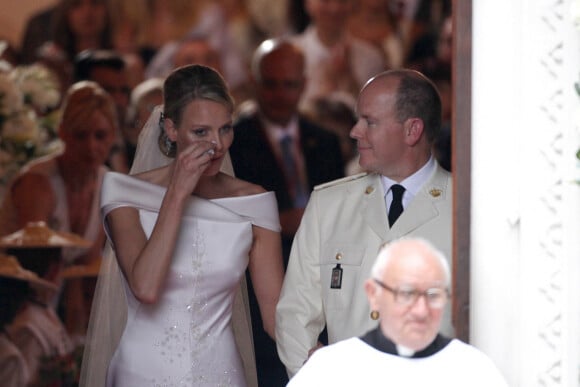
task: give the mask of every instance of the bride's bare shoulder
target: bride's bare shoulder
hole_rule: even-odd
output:
[[[229,194],[228,196],[242,196],[253,195],[263,193],[267,191],[263,187],[228,175],[224,175],[227,180],[227,183]]]
[[[132,175],[134,177],[141,180],[157,185],[163,186],[167,186],[168,182],[169,174],[169,166],[164,166],[162,167],[142,172]]]

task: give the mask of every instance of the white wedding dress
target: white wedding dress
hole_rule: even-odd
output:
[[[252,227],[256,226],[279,231],[278,213],[274,193],[270,192],[256,195],[207,200],[192,196],[184,212],[181,229],[162,296],[156,304],[142,304],[136,300],[123,278],[123,282],[128,309],[126,326],[107,370],[107,386],[246,386],[244,370],[234,338],[231,321],[233,299],[247,266],[249,253],[252,243]],[[104,216],[116,208],[127,206],[138,209],[141,223],[146,235],[150,235],[157,219],[158,211],[165,193],[165,188],[125,175],[111,172],[106,174],[102,189],[102,212]]]

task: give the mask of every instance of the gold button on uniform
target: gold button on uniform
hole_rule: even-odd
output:
[[[442,193],[443,192],[439,189],[431,189],[429,192],[431,196],[435,197],[439,197]]]

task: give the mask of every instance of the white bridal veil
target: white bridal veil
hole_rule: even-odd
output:
[[[101,387],[105,386],[108,364],[116,348],[126,323],[127,313],[127,305],[121,277],[121,273],[111,246],[108,242],[103,253],[102,264],[95,292],[85,344],[80,381],[80,387]],[[257,380],[246,283],[244,278],[234,300],[232,323],[236,340],[244,365],[248,387],[257,387]],[[160,118],[163,107],[158,105],[151,114],[140,135],[133,165],[129,174],[134,174],[166,165],[173,160],[161,153],[157,144],[160,127]],[[233,175],[233,169],[228,156],[221,167],[223,172]]]

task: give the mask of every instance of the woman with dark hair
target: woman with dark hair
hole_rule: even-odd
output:
[[[222,163],[233,140],[232,117],[234,104],[223,79],[214,69],[199,65],[180,67],[165,80],[163,116],[157,108],[141,133],[131,176],[110,172],[105,176],[101,206],[106,230],[116,255],[127,304],[127,315],[122,335],[111,359],[85,358],[87,368],[96,361],[107,369],[106,386],[178,385],[207,386],[249,386],[254,384],[244,369],[243,348],[236,344],[232,319],[235,294],[247,266],[252,277],[266,331],[274,338],[275,310],[283,278],[278,215],[274,193],[221,172]],[[117,301],[122,296],[116,293],[106,297],[100,294],[96,306]],[[84,372],[80,380],[103,385],[97,375]],[[93,329],[101,325],[93,321],[88,346],[101,336]],[[101,276],[110,276],[111,272],[103,271]],[[93,355],[103,358],[97,350]],[[99,321],[97,315],[90,318]]]
[[[106,0],[61,0],[61,1],[55,13],[55,19],[53,37],[53,42],[62,49],[69,60],[73,59],[75,55],[87,49],[109,49],[113,47],[112,42],[110,18],[108,7]]]
[[[89,49],[113,49],[112,30],[109,6],[107,0],[61,0],[54,10],[52,24],[53,28],[51,40],[41,45],[36,54],[37,59],[41,61],[58,73],[65,90],[73,81],[73,64],[75,56],[82,51]]]

